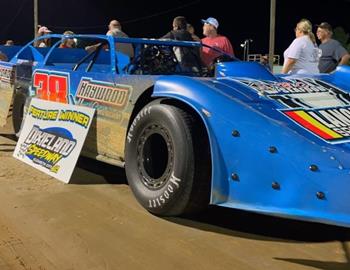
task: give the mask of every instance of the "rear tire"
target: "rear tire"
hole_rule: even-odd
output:
[[[16,93],[14,99],[13,103],[12,120],[15,134],[18,134],[21,128],[22,123],[24,114],[24,107],[26,100],[26,95],[22,93]]]
[[[201,145],[201,137],[196,136],[196,121],[189,113],[175,106],[151,103],[143,108],[137,115],[131,125],[127,136],[125,162],[126,173],[129,184],[135,196],[142,206],[152,213],[165,216],[178,215],[196,212],[206,207],[209,201],[210,171],[210,157],[208,145]]]

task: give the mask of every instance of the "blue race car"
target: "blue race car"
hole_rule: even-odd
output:
[[[199,61],[194,60],[191,66],[185,66],[175,53],[179,48],[196,57],[203,44],[195,42],[188,42],[131,38],[116,38],[100,35],[79,35],[71,36],[52,35],[44,37],[52,39],[52,48],[35,48],[32,42],[19,50],[9,63],[1,62],[1,95],[7,94],[7,100],[11,99],[10,93],[14,93],[14,116],[16,129],[19,129],[26,96],[34,96],[42,99],[97,108],[95,118],[89,133],[82,154],[125,168],[128,181],[135,196],[142,206],[152,213],[163,216],[187,214],[199,211],[210,204],[253,211],[273,215],[350,227],[350,68],[343,66],[331,74],[287,76],[273,74],[259,63],[235,61],[222,61],[215,64],[214,72],[202,68]],[[59,48],[64,39],[75,39],[76,48]],[[132,46],[135,55],[128,55],[121,49],[127,45]],[[2,111],[8,111],[8,103],[0,105]],[[219,56],[231,57],[217,52]]]

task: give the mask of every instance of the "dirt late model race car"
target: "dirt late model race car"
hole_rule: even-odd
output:
[[[72,36],[50,35],[52,48],[35,48],[33,42],[19,49],[9,62],[0,62],[1,116],[4,124],[12,99],[14,127],[17,132],[20,128],[25,100],[34,97],[47,100],[96,108],[95,117],[81,154],[125,168],[128,182],[136,198],[144,208],[157,215],[178,215],[196,212],[210,204],[253,211],[273,215],[350,227],[350,68],[343,66],[331,74],[283,76],[273,74],[259,63],[235,61],[218,62],[212,75],[194,62],[192,66],[184,66],[176,55],[178,49],[192,53],[201,48],[201,43],[130,38],[117,38],[99,35],[80,35]],[[59,48],[64,39],[75,39],[76,48]],[[132,45],[134,55],[128,55],[123,47]]]

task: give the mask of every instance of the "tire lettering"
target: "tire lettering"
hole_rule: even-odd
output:
[[[164,193],[164,197],[167,199],[169,199],[169,197],[170,197],[168,192],[167,189]]]
[[[127,136],[127,140],[129,144],[132,140],[133,135],[132,132],[133,132],[135,127],[137,123],[140,119],[148,114],[150,114],[152,107],[152,106],[145,108],[139,112],[137,116],[134,119],[130,127]]]
[[[176,177],[175,176],[173,172],[170,178],[170,182],[171,182],[177,186],[178,189],[179,187],[179,183],[177,182],[181,182],[181,179],[180,179]]]
[[[180,182],[181,184],[182,180],[178,178],[172,173],[170,178],[169,181],[169,182],[164,191],[161,195],[153,199],[148,200],[148,208],[152,208],[161,207],[170,199],[171,199],[171,194],[173,194],[177,188],[178,189],[180,186]]]

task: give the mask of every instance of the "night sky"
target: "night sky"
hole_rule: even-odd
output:
[[[173,17],[181,15],[186,17],[188,21],[194,25],[197,35],[202,37],[202,28],[201,19],[211,16],[217,18],[220,24],[219,32],[229,37],[238,57],[242,57],[243,50],[239,45],[247,38],[254,39],[249,53],[267,53],[269,40],[269,22],[270,0],[254,0],[230,1],[230,5],[235,7],[228,7],[228,1],[185,1],[177,0],[167,1],[161,4],[151,1],[139,1],[73,0],[39,0],[39,24],[47,26],[56,33],[61,33],[66,30],[71,30],[77,33],[106,33],[108,21],[115,18],[122,22],[123,30],[131,37],[144,37],[157,38],[163,35],[171,29]],[[349,18],[350,0],[277,0],[276,33],[276,53],[282,54],[295,37],[293,28],[301,18],[308,18],[314,25],[326,20],[334,26],[341,26],[350,32],[350,22]],[[0,42],[13,38],[17,44],[24,44],[33,38],[33,0],[0,0],[2,13],[0,20]]]

